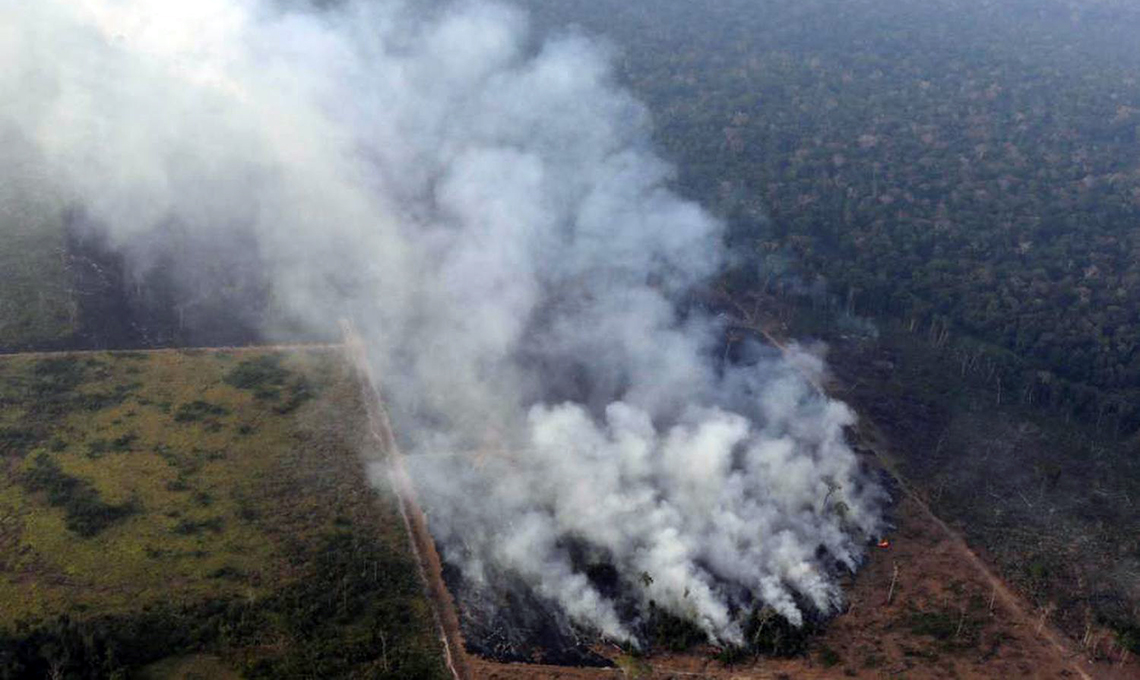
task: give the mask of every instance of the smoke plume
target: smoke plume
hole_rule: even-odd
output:
[[[648,112],[615,83],[603,48],[572,32],[541,42],[529,35],[524,14],[503,5],[477,1],[424,9],[393,0],[337,3],[326,7],[244,0],[38,0],[0,3],[0,132],[15,157],[0,170],[4,182],[32,173],[65,204],[79,206],[144,271],[172,232],[212,246],[174,259],[187,269],[211,270],[227,248],[264,270],[275,304],[320,329],[350,315],[365,338],[444,557],[478,585],[504,573],[556,604],[572,621],[618,638],[631,638],[636,620],[585,575],[575,554],[583,550],[615,567],[627,594],[695,621],[715,639],[740,639],[739,609],[762,601],[798,623],[805,603],[826,613],[841,602],[833,570],[857,566],[866,537],[877,530],[880,492],[864,480],[842,432],[854,419],[849,409],[816,393],[802,375],[823,366],[806,352],[797,368],[774,352],[757,349],[753,361],[719,365],[722,328],[684,296],[722,267],[722,224],[668,189],[672,169],[651,150]]]

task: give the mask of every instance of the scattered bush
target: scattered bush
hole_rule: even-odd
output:
[[[1117,642],[1120,647],[1131,653],[1140,655],[1140,623],[1117,623],[1113,627]]]
[[[231,386],[249,390],[277,388],[284,386],[290,376],[290,372],[281,366],[281,356],[270,354],[242,361],[225,377],[224,381]]]
[[[912,634],[932,637],[938,640],[948,640],[954,635],[957,625],[957,618],[944,611],[935,612],[915,612],[908,617],[906,624]]]
[[[66,515],[66,525],[69,530],[85,538],[93,537],[106,528],[138,511],[137,503],[132,502],[119,505],[107,504],[101,499],[97,490],[88,482],[65,473],[51,457],[42,452],[33,459],[32,466],[22,476],[21,482],[30,492],[44,492],[50,505],[64,508]]]
[[[833,649],[825,645],[819,649],[819,658],[822,665],[826,668],[830,668],[839,664],[842,660],[839,654]]]
[[[68,392],[85,381],[87,366],[71,355],[40,360],[33,368],[33,374],[36,379],[35,387],[37,393],[42,394],[57,392]]]
[[[289,395],[284,402],[274,408],[275,412],[282,415],[292,412],[316,396],[316,390],[307,378],[299,377],[291,381],[292,373],[281,365],[281,357],[277,355],[266,355],[242,361],[225,378],[226,383],[237,388],[251,390],[257,399],[265,401],[277,401],[287,389]]]
[[[675,615],[659,608],[651,600],[649,615],[651,644],[675,652],[683,652],[695,646],[708,642],[708,635],[690,620]]]
[[[133,614],[76,619],[64,616],[48,621],[24,624],[19,630],[0,630],[0,678],[51,677],[53,667],[62,677],[89,678],[130,677],[139,667],[173,655],[207,650],[220,656],[245,648],[258,648],[257,655],[229,654],[230,658],[245,659],[242,674],[252,678],[312,677],[365,677],[396,680],[441,680],[447,676],[435,639],[430,617],[412,601],[422,596],[414,562],[404,555],[395,554],[363,536],[340,532],[326,536],[319,546],[296,556],[308,575],[273,595],[255,600],[213,600],[193,605],[159,604]],[[244,579],[247,575],[231,567],[221,567],[209,575],[219,579]],[[269,638],[286,641],[267,649],[262,643]]]
[[[753,610],[745,626],[745,638],[750,649],[755,653],[761,655],[780,657],[800,656],[806,654],[808,642],[818,631],[818,626],[809,618],[798,628],[768,605]]]
[[[108,391],[75,395],[75,404],[90,411],[96,411],[122,404],[141,384],[137,383],[118,385]]]
[[[282,415],[287,414],[292,412],[308,401],[315,397],[315,391],[311,383],[306,378],[302,377],[294,381],[290,386],[290,396],[284,403],[274,408],[275,412]]]
[[[17,426],[13,427],[0,427],[0,455],[16,455],[22,457],[29,451],[39,445],[47,435],[44,428],[36,426]]]
[[[737,645],[730,644],[720,649],[715,656],[718,661],[727,666],[733,666],[745,662],[751,655],[746,647]]]
[[[227,415],[230,411],[222,406],[214,404],[201,400],[197,400],[183,404],[175,411],[174,419],[179,422],[187,422],[198,421],[208,417],[215,417]]]
[[[216,517],[200,521],[182,520],[173,528],[173,532],[180,535],[195,535],[200,534],[203,530],[208,530],[213,533],[220,533],[223,528],[223,520]]]
[[[977,619],[966,616],[964,612],[948,610],[927,611],[913,612],[906,620],[905,624],[912,634],[930,637],[941,643],[942,649],[972,647],[981,640],[981,625]]]
[[[127,433],[113,440],[99,439],[94,440],[88,443],[87,450],[87,457],[95,459],[102,457],[105,453],[122,453],[130,451],[132,445],[137,439],[137,434],[133,433]]]
[[[208,577],[212,579],[243,580],[246,578],[246,574],[242,571],[232,566],[227,565],[211,571]]]

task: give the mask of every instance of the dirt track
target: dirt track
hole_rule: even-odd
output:
[[[447,667],[455,680],[467,680],[472,677],[460,632],[458,618],[453,601],[443,582],[441,561],[427,526],[427,520],[419,506],[414,487],[407,472],[403,456],[396,442],[387,413],[383,407],[364,343],[349,323],[342,322],[345,338],[343,346],[346,355],[361,381],[371,434],[382,452],[387,454],[388,475],[399,502],[400,512],[433,609],[433,615],[438,628]]]

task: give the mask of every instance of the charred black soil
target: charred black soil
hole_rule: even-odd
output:
[[[597,642],[596,635],[577,629],[567,621],[554,602],[545,601],[523,585],[508,579],[500,579],[489,587],[475,588],[454,565],[444,563],[443,574],[445,584],[455,600],[459,611],[460,628],[468,653],[501,663],[534,663],[564,666],[606,667],[614,664],[592,650]]]

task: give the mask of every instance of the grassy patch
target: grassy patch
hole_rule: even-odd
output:
[[[17,474],[0,477],[0,514],[10,522],[0,566],[0,677],[46,677],[54,665],[66,676],[104,677],[136,671],[169,655],[203,654],[244,677],[443,677],[438,644],[393,498],[370,489],[353,446],[364,426],[358,387],[339,358],[316,353],[266,359],[253,351],[224,355],[157,352],[121,360],[118,355],[63,357],[44,362],[24,357],[0,358],[0,456]],[[97,410],[84,407],[82,396],[123,393]],[[280,400],[259,399],[254,390],[269,385],[279,390]]]

